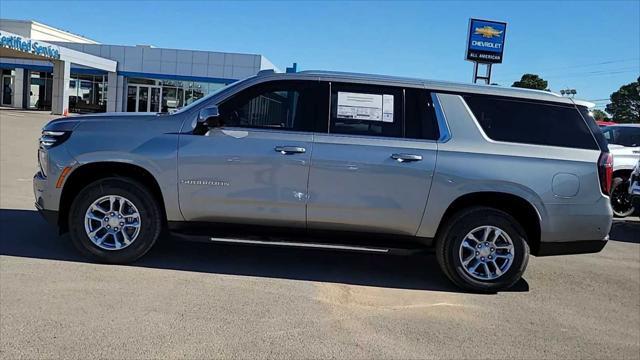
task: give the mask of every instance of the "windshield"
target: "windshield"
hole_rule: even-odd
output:
[[[238,80],[238,81],[232,83],[216,90],[213,92],[179,109],[172,113],[179,113],[190,110],[191,109],[208,100],[214,96],[215,96],[229,89],[242,80]]]
[[[640,127],[623,127],[612,126],[608,127],[605,127],[602,131],[605,138],[609,144],[613,144],[620,145],[627,147],[633,147],[640,146]]]

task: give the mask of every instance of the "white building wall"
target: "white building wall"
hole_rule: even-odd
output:
[[[272,69],[277,72],[281,71],[269,60],[265,57],[264,56],[260,56],[260,65],[259,70],[265,70]]]
[[[58,60],[54,61],[52,91],[52,102],[51,113],[58,115],[67,115],[68,111],[70,90],[69,91],[70,73],[70,61],[65,61]]]
[[[116,93],[116,100],[115,109],[114,111],[118,112],[125,111],[125,98],[126,94],[125,89],[125,80],[123,76],[118,76],[117,78]]]
[[[117,81],[118,75],[114,72],[109,72],[107,79],[107,99],[106,112],[112,112],[116,111],[117,97],[117,91],[113,91],[117,89]]]
[[[254,75],[259,71],[266,68],[271,69],[276,67],[261,55],[214,52],[160,48],[156,48],[148,46],[129,46],[94,44],[71,44],[55,42],[59,45],[90,54],[111,59],[118,62],[118,71],[125,72],[179,76],[198,77],[216,79],[238,80]]]
[[[16,108],[21,108],[23,104],[23,100],[25,95],[23,90],[24,88],[24,69],[16,68],[15,71],[14,83],[13,96],[13,101],[12,106]]]
[[[24,37],[30,38],[31,32],[31,22],[27,21],[14,20],[4,19],[0,19],[0,31],[5,31]]]
[[[77,43],[86,43],[97,44],[97,42],[88,38],[46,25],[35,21],[27,20],[22,20],[0,19],[0,29],[21,36],[37,40],[48,41],[57,41]]]

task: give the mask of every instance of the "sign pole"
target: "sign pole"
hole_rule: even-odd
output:
[[[474,62],[474,70],[473,83],[476,84],[478,80],[482,80],[484,81],[486,85],[490,85],[491,81],[492,65],[491,63],[484,63]],[[479,64],[483,64],[486,68],[485,75],[481,76],[480,74],[479,76]]]

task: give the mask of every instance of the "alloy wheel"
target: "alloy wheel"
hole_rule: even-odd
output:
[[[85,215],[85,231],[90,240],[97,246],[106,250],[120,250],[126,248],[134,242],[140,233],[141,219],[140,213],[134,204],[129,200],[122,196],[116,195],[108,195],[100,198],[93,202],[88,208]]]
[[[465,272],[474,278],[481,280],[494,280],[504,275],[510,268],[513,263],[515,253],[513,242],[507,233],[498,227],[486,225],[475,228],[470,231],[464,238],[460,246],[459,253],[459,259]]]

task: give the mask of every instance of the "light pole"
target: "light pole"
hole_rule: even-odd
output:
[[[577,94],[577,91],[574,89],[561,89],[560,92],[562,96],[568,96],[572,98]]]

